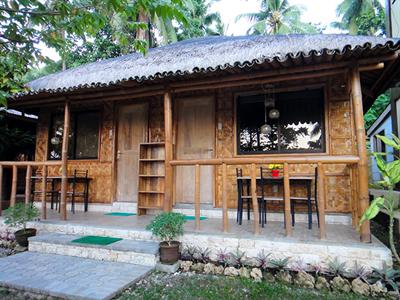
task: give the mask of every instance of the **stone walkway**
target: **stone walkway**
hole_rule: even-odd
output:
[[[127,287],[133,283],[139,280],[151,271],[152,267],[124,263],[100,261],[76,257],[42,253],[30,252],[25,252],[18,254],[6,257],[0,259],[0,286],[13,288],[41,294],[55,296],[67,299],[110,299]]]

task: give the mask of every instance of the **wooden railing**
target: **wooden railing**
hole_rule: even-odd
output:
[[[41,215],[44,220],[46,217],[46,187],[48,171],[48,166],[61,166],[61,162],[59,161],[38,162],[34,161],[0,161],[0,217],[2,213],[3,193],[3,177],[5,168],[11,168],[12,170],[11,190],[10,201],[10,206],[12,207],[16,204],[18,174],[18,170],[26,168],[25,189],[25,203],[29,203],[31,199],[32,168],[42,168],[41,189],[42,193],[41,198]]]
[[[285,228],[286,236],[290,236],[292,232],[290,213],[290,180],[289,167],[293,164],[312,164],[317,166],[318,170],[318,204],[320,223],[320,239],[326,239],[325,212],[325,164],[345,164],[351,166],[358,164],[359,158],[355,156],[295,156],[290,157],[262,158],[232,158],[193,160],[171,160],[170,165],[174,167],[181,166],[190,166],[195,167],[195,193],[194,197],[195,201],[194,205],[195,211],[195,226],[196,230],[200,230],[200,170],[201,166],[222,166],[222,227],[224,232],[228,232],[229,228],[228,217],[228,206],[227,169],[227,165],[250,165],[251,188],[254,222],[254,234],[258,235],[260,233],[259,218],[259,211],[256,188],[257,172],[256,165],[275,164],[283,164],[284,207]]]

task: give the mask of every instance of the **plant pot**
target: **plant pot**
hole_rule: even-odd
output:
[[[279,169],[273,169],[271,173],[272,173],[272,177],[279,177],[279,172],[280,174]]]
[[[20,246],[24,247],[28,247],[28,238],[36,235],[37,230],[33,228],[28,228],[26,229],[24,231],[24,229],[16,231],[14,234],[17,242]]]
[[[160,261],[165,264],[173,264],[179,260],[180,252],[179,254],[180,242],[176,241],[171,241],[169,246],[168,242],[161,242],[160,245]]]

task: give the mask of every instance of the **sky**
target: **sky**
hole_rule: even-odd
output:
[[[226,35],[245,35],[247,30],[251,26],[250,22],[244,19],[235,22],[235,19],[239,14],[251,12],[258,12],[260,9],[260,0],[219,0],[212,5],[211,10],[212,11],[220,12],[222,20],[227,28],[226,31]],[[323,33],[340,33],[340,31],[330,26],[331,23],[340,19],[336,15],[336,8],[342,0],[289,0],[289,4],[302,6],[304,9],[302,16],[302,21],[318,24],[326,28]],[[44,54],[55,60],[59,60],[59,57],[55,51],[47,48],[43,44],[40,48],[44,49]],[[379,1],[384,5],[384,0]]]
[[[218,11],[221,15],[222,20],[227,27],[226,35],[245,35],[247,30],[252,25],[247,20],[243,19],[236,22],[235,21],[236,16],[243,13],[256,12],[260,10],[260,0],[221,0],[213,4],[212,11]],[[302,22],[309,22],[319,24],[326,28],[325,33],[337,33],[339,31],[329,26],[331,22],[339,20],[336,15],[336,8],[342,0],[289,0],[289,4],[302,6],[304,9],[302,16]]]

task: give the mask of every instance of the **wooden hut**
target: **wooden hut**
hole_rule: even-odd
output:
[[[282,197],[284,205],[269,203],[268,211],[283,212],[287,225],[290,221],[290,200],[304,194],[304,187],[292,185],[291,176],[311,176],[318,169],[317,180],[321,237],[325,238],[325,215],[350,214],[355,225],[368,204],[368,167],[363,112],[369,108],[375,97],[391,84],[398,70],[400,43],[394,40],[376,37],[337,35],[278,35],[274,36],[212,37],[187,40],[166,46],[150,49],[147,55],[135,53],[84,65],[35,80],[28,84],[28,90],[9,100],[10,107],[39,115],[35,162],[0,162],[0,180],[2,169],[12,167],[15,187],[18,169],[27,169],[26,184],[26,201],[30,201],[32,193],[31,176],[36,168],[43,169],[43,187],[48,177],[60,176],[61,219],[67,220],[68,178],[75,169],[87,170],[91,180],[89,188],[89,209],[96,203],[110,204],[121,201],[136,204],[139,215],[160,210],[168,211],[186,204],[195,208],[196,226],[202,209],[209,206],[222,212],[223,231],[228,231],[228,212],[238,206],[236,168],[240,168],[249,179],[255,232],[260,231],[256,185],[260,165],[281,164],[282,185],[271,186],[268,192]],[[361,228],[361,241],[370,242],[370,229],[367,221]],[[41,195],[43,217],[46,217],[46,194]],[[16,191],[13,187],[10,197],[11,205],[17,200]],[[291,235],[292,226],[286,226],[286,234]]]

